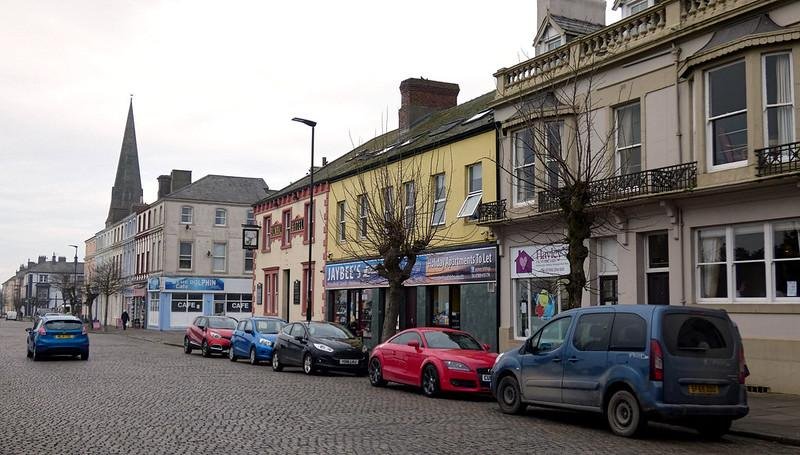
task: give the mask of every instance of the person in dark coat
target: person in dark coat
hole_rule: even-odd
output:
[[[127,311],[124,310],[122,313],[121,318],[123,329],[124,330],[126,330],[126,327],[129,320],[129,316],[127,312]]]

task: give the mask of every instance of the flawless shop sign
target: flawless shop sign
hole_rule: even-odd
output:
[[[425,254],[418,256],[409,279],[403,284],[407,286],[436,285],[468,283],[496,282],[496,249],[492,247],[481,248]],[[377,274],[374,267],[380,264],[379,260],[362,261],[326,265],[326,288],[331,289],[377,287],[388,287],[388,281]]]
[[[567,255],[568,251],[568,244],[552,244],[548,245],[538,245],[510,248],[511,263],[511,278],[537,278],[558,277],[570,274],[570,266]]]

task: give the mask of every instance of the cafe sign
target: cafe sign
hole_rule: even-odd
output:
[[[194,291],[224,291],[224,280],[217,278],[187,277],[163,277],[164,289],[167,290]]]

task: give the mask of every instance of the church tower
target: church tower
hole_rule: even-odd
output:
[[[132,205],[142,203],[143,197],[139,165],[133,113],[131,100],[116,174],[106,226],[107,227],[122,219],[131,213]]]

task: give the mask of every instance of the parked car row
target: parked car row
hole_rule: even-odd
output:
[[[300,366],[305,374],[326,371],[343,371],[369,376],[370,385],[380,387],[392,382],[418,387],[429,398],[448,392],[493,394],[503,413],[520,414],[530,405],[594,412],[604,415],[613,434],[628,437],[638,435],[650,420],[687,425],[710,437],[719,437],[728,431],[732,421],[748,414],[745,380],[748,374],[739,330],[724,311],[672,306],[619,305],[576,309],[557,314],[517,348],[497,355],[466,332],[444,328],[423,327],[404,330],[369,352],[360,339],[343,326],[329,322],[285,322],[277,318],[257,317],[240,320],[217,316],[201,316],[187,329],[183,347],[186,353],[199,346],[204,356],[225,352],[232,361],[247,357],[252,365],[269,360],[274,371]]]

